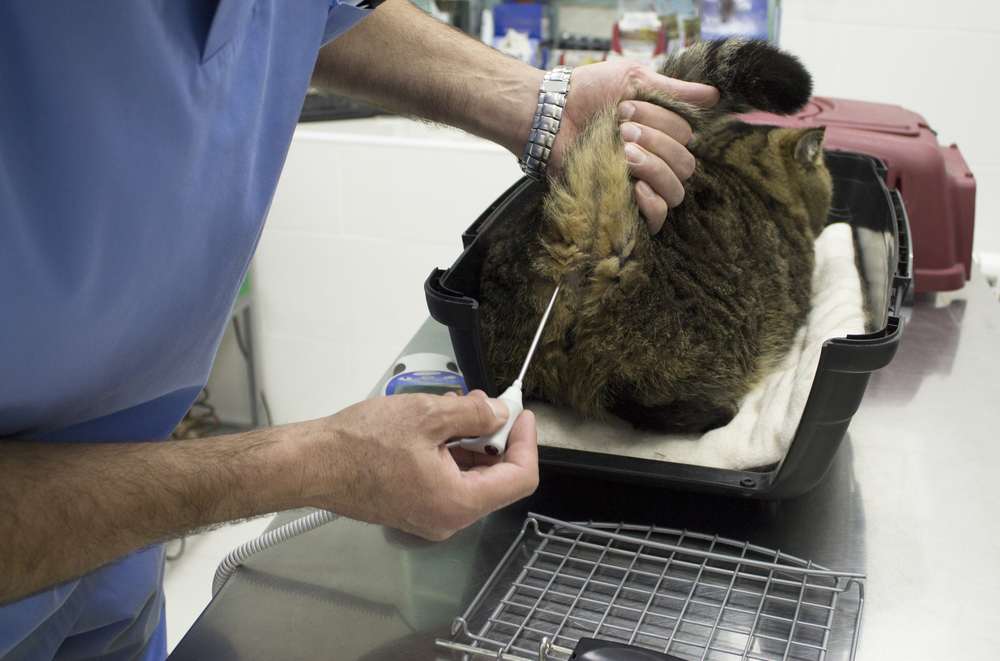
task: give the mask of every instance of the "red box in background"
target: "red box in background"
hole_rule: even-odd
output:
[[[850,151],[872,155],[884,161],[888,168],[885,183],[901,192],[909,218],[914,255],[915,287],[916,292],[959,290],[970,276],[975,206],[975,180],[956,145],[942,147],[923,117],[899,106],[825,97],[814,97],[803,111],[793,116],[782,116],[765,113],[750,113],[741,117],[751,123],[798,127],[826,126],[824,145],[828,149]]]

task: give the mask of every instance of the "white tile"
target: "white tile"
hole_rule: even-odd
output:
[[[880,0],[876,2],[865,0],[790,0],[782,3],[782,15],[792,18],[826,22],[920,28],[938,30],[955,30],[1000,32],[1000,4],[987,0],[953,0],[945,4],[937,0]]]
[[[456,233],[449,246],[411,242],[394,242],[369,239],[324,237],[273,230],[265,236],[255,263],[255,297],[261,327],[264,332],[311,336],[336,342],[341,340],[341,333],[353,329],[351,337],[363,332],[377,338],[388,332],[387,325],[408,324],[410,332],[427,313],[422,283],[434,267],[451,263],[461,250],[460,236]]]
[[[1000,251],[999,202],[1000,134],[994,130],[993,109],[1000,107],[1000,87],[990,83],[990,64],[1000,61],[1000,23],[989,23],[990,11],[966,8],[969,15],[976,16],[997,29],[992,32],[972,32],[949,29],[930,29],[878,24],[876,15],[854,14],[854,23],[794,18],[808,13],[799,11],[786,14],[782,33],[782,45],[800,57],[813,74],[818,94],[899,104],[924,116],[942,144],[957,143],[977,179],[977,223],[975,249],[981,251]],[[916,3],[916,7],[926,7],[936,3]],[[961,2],[952,11],[964,12]],[[823,17],[818,8],[809,15]],[[884,8],[867,10],[873,12],[889,11]],[[856,21],[871,20],[868,26]],[[812,3],[817,8],[826,3]]]
[[[423,121],[418,121],[403,117],[386,115],[377,117],[349,120],[338,120],[323,122],[311,122],[298,125],[293,140],[310,139],[363,137],[367,136],[381,139],[385,137],[425,140],[443,140],[461,143],[478,144],[483,142],[481,139],[455,128]]]
[[[974,239],[974,251],[979,252],[987,252],[1000,254],[1000,165],[991,165],[972,169],[976,177],[977,190],[976,209],[976,225]]]
[[[416,328],[415,324],[390,328],[394,332],[373,334],[362,328],[348,328],[341,335],[349,341],[335,343],[304,336],[263,333],[265,350],[262,359],[265,391],[275,424],[283,424],[325,417],[364,399],[379,379],[391,360],[401,350]]]
[[[256,302],[259,314],[258,359],[260,383],[267,396],[276,423],[326,416],[364,397],[392,359],[428,314],[422,284],[433,267],[450,264],[461,250],[457,233],[450,247],[429,244],[394,242],[369,239],[323,237],[273,230],[265,236],[255,264]]]
[[[238,545],[263,533],[273,516],[268,516],[224,526],[214,530],[187,537],[183,554],[178,559],[166,563],[164,585],[166,601],[168,652],[174,648],[194,622],[211,599],[211,586],[216,568],[225,556]],[[176,541],[168,544],[168,552],[175,552],[179,546]]]
[[[264,333],[265,354],[262,358],[265,389],[275,425],[320,418],[333,414],[351,404],[363,399],[377,377],[376,369],[364,370],[362,353],[345,347],[303,336],[279,335]]]
[[[993,109],[1000,106],[1000,87],[989,83],[985,63],[1000,61],[1000,35],[972,35],[955,32],[928,33],[880,26],[841,25],[789,20],[784,26],[782,37],[783,45],[801,58],[813,75],[817,94],[898,104],[922,114],[939,134],[942,142],[957,142],[969,159],[977,164],[1000,160],[1000,134],[991,130]]]
[[[334,144],[309,140],[295,139],[292,143],[280,178],[266,223],[267,228],[306,230],[317,233],[336,234],[341,233],[342,203],[341,161]]]
[[[513,156],[498,146],[457,130],[399,118],[379,118],[303,125],[296,131],[268,218],[269,228],[306,231],[326,235],[343,234],[397,240],[418,238],[426,242],[447,242],[477,218],[480,212],[521,175]]]
[[[513,156],[502,150],[459,148],[448,143],[414,145],[386,144],[345,145],[340,153],[344,156],[343,227],[346,234],[392,240],[419,239],[426,242],[449,242],[476,219],[482,211],[521,175]]]
[[[1000,251],[1000,134],[994,130],[994,109],[1000,106],[1000,87],[993,84],[991,67],[1000,61],[1000,3],[963,0],[946,5],[928,0],[864,3],[848,0],[810,0],[785,4],[782,27],[782,46],[799,56],[813,74],[817,94],[899,104],[924,116],[942,144],[957,143],[977,179],[977,201],[975,251]]]

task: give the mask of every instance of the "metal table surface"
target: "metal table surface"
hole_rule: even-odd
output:
[[[588,481],[546,474],[536,495],[496,513],[444,543],[427,543],[372,525],[342,519],[252,558],[215,597],[171,655],[173,661],[243,659],[451,659],[451,653],[434,647],[434,637],[447,637],[451,620],[463,610],[511,542],[529,509],[567,520],[592,519],[663,525],[745,539],[838,569],[868,573],[860,659],[996,659],[1000,654],[1000,490],[1000,365],[1000,306],[978,275],[961,291],[917,300],[894,363],[875,375],[825,482],[804,497],[779,503],[740,500]],[[446,330],[428,320],[403,351],[451,352]],[[847,640],[834,640],[829,658],[843,658]]]

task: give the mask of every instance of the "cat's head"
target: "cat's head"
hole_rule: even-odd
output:
[[[833,188],[831,175],[825,164],[823,148],[824,128],[820,127],[804,128],[773,128],[768,137],[768,149],[772,152],[774,159],[782,164],[788,183],[788,192],[799,199],[806,209],[813,228],[817,235],[825,225],[832,200]]]

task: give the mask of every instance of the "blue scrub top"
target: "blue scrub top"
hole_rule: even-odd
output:
[[[181,419],[204,383],[255,246],[283,163],[319,47],[359,21],[367,12],[337,0],[103,0],[99,2],[0,1],[0,422],[0,439],[115,442],[164,439]],[[0,608],[0,659],[162,659],[165,655],[162,590],[163,552],[159,545],[128,556],[93,573]]]

